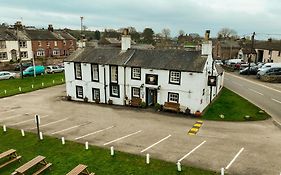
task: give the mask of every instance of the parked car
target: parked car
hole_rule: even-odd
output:
[[[242,70],[248,67],[249,67],[249,63],[241,63],[240,68],[240,70]],[[258,66],[254,63],[250,63],[250,67],[255,67]]]
[[[256,66],[252,66],[251,68],[250,66],[250,70],[249,67],[247,67],[239,71],[241,72],[238,72],[242,75],[248,75],[248,74],[252,75],[256,75],[258,70],[258,67]],[[249,74],[248,71],[248,69],[249,70]]]
[[[33,76],[34,74],[34,66],[31,66],[27,68],[23,71],[23,76]],[[40,75],[41,73],[41,75],[45,73],[45,70],[44,66],[38,66],[40,65],[36,66],[35,67],[35,73],[36,75]]]
[[[57,73],[65,71],[64,70],[64,68],[60,68],[59,66],[47,66],[46,69],[46,73]]]
[[[270,68],[265,68],[259,71],[258,70],[257,77],[258,78],[262,77],[260,76],[269,75],[281,75],[281,67],[268,67]]]
[[[14,79],[16,77],[16,73],[14,73],[6,71],[1,71],[0,74],[0,80],[9,79]]]
[[[32,66],[32,63],[28,62],[24,62],[26,63],[22,63],[22,69],[24,70],[29,67]],[[16,71],[20,71],[20,63],[16,65],[14,70]]]
[[[215,64],[219,65],[223,65],[223,64],[222,60],[214,60]]]

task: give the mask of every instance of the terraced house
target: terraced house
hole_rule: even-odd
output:
[[[122,36],[122,43],[121,50],[117,48],[92,48],[88,47],[78,50],[64,61],[65,67],[66,90],[69,97],[74,100],[81,101],[86,100],[90,102],[112,103],[118,105],[128,105],[132,100],[137,99],[143,102],[148,106],[152,106],[156,104],[164,105],[167,102],[179,104],[181,111],[185,112],[186,110],[191,112],[202,111],[219,92],[223,85],[223,72],[214,66],[212,56],[212,45],[211,41],[206,41],[202,46],[202,51],[168,50],[149,50],[131,49],[131,40],[130,36],[126,34]],[[213,86],[209,86],[211,82]]]

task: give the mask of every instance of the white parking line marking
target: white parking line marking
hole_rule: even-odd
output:
[[[139,133],[143,131],[141,130],[140,129],[139,131],[132,133],[128,135],[122,137],[114,140],[106,143],[102,145],[104,145],[104,146],[112,143],[126,138]]]
[[[87,137],[88,136],[96,134],[102,132],[106,130],[108,130],[114,127],[115,126],[112,126],[108,127],[104,129],[99,130],[91,133],[87,134],[86,135],[75,138],[75,140],[76,140]]]
[[[142,150],[141,153],[145,152],[146,151],[156,145],[169,138],[170,137],[172,136],[170,135],[169,135],[164,138],[155,143],[148,147]]]
[[[253,89],[249,88],[249,90],[254,92],[258,94],[263,96],[264,94],[261,93]]]
[[[18,117],[24,115],[22,114],[18,114],[16,115],[15,115],[1,119],[0,120],[1,121],[10,119]]]
[[[0,113],[6,113],[15,111],[13,108],[12,110],[2,111]]]
[[[229,169],[232,164],[242,152],[244,149],[245,148],[241,148],[240,150],[231,161],[227,166],[225,169],[227,169],[225,170]]]
[[[42,127],[43,127],[54,124],[67,120],[69,118],[66,118],[52,122],[42,125],[39,126]],[[35,129],[38,127],[34,127],[29,129],[33,130],[31,129]]]
[[[89,123],[85,123],[71,127],[58,131],[51,133],[51,135],[52,135],[63,132],[68,131],[75,128],[82,126],[83,126],[90,123],[89,121]]]
[[[272,98],[271,100],[272,100],[276,102],[281,104],[281,101],[279,101],[277,100]]]
[[[180,159],[177,161],[180,162],[192,153],[197,149],[203,145],[206,141],[203,141],[202,143],[195,147],[195,148],[185,155]]]
[[[10,125],[8,126],[13,126],[18,125],[32,121],[34,121],[34,117],[33,119],[29,119],[24,121],[18,122]],[[46,116],[39,117],[42,119],[48,117],[48,115],[44,115]]]

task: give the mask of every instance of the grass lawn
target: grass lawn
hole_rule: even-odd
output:
[[[38,141],[37,135],[30,133],[26,133],[26,137],[22,137],[20,131],[8,128],[7,133],[0,132],[0,138],[1,142],[0,147],[0,153],[12,148],[16,149],[18,154],[22,156],[22,160],[20,163],[16,162],[9,165],[1,169],[0,170],[0,175],[7,175],[14,171],[18,167],[38,155],[42,155],[45,156],[47,161],[53,163],[51,171],[47,170],[45,174],[64,175],[80,163],[88,165],[88,171],[97,173],[95,175],[171,175],[175,174],[200,175],[213,175],[217,173],[213,172],[184,166],[182,166],[182,172],[177,172],[176,163],[172,163],[159,160],[151,159],[151,164],[145,164],[145,157],[130,154],[121,152],[116,152],[114,157],[110,157],[110,150],[90,145],[89,150],[85,150],[83,144],[67,141],[66,140],[66,145],[62,145],[60,140],[55,138],[45,136],[43,141]]]
[[[35,77],[25,77],[22,79],[18,78],[20,79],[2,80],[0,82],[0,98],[14,95],[22,93],[24,93],[52,86],[62,84],[64,83],[64,73],[58,73],[56,74],[51,74],[41,75],[34,78]],[[20,92],[19,88],[20,86],[21,90]],[[43,87],[42,84],[42,83],[44,83]],[[32,87],[33,84],[33,89]]]
[[[211,120],[232,121],[239,121],[258,120],[264,120],[270,117],[267,113],[263,112],[259,112],[262,110],[256,106],[240,96],[226,88],[223,88],[218,98],[214,101],[212,103],[205,111],[202,118],[204,119]],[[250,119],[244,119],[247,115],[251,117]],[[224,118],[221,118],[220,115],[224,115]]]

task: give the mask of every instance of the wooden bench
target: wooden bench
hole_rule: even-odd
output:
[[[82,164],[80,164],[77,166],[68,173],[65,175],[95,175],[95,173],[89,173],[88,169],[87,171],[87,166]]]
[[[13,175],[24,175],[29,169],[33,168],[37,165],[44,165],[40,167],[37,171],[32,174],[33,175],[37,175],[41,173],[45,170],[49,168],[52,164],[51,163],[47,163],[44,156],[41,156],[39,155],[23,165],[15,170],[12,174]]]
[[[0,168],[2,168],[8,165],[13,162],[17,161],[18,159],[20,162],[21,156],[18,156],[16,152],[17,151],[13,149],[9,149],[11,150],[8,150],[0,154],[0,160],[3,159],[7,159],[7,161],[5,161],[2,165],[1,163]]]
[[[178,112],[176,113],[180,112],[180,104],[179,103],[169,102],[165,102],[163,108],[163,110],[168,110]]]
[[[130,105],[136,107],[140,107],[141,105],[142,99],[140,98],[133,97],[130,102]]]

